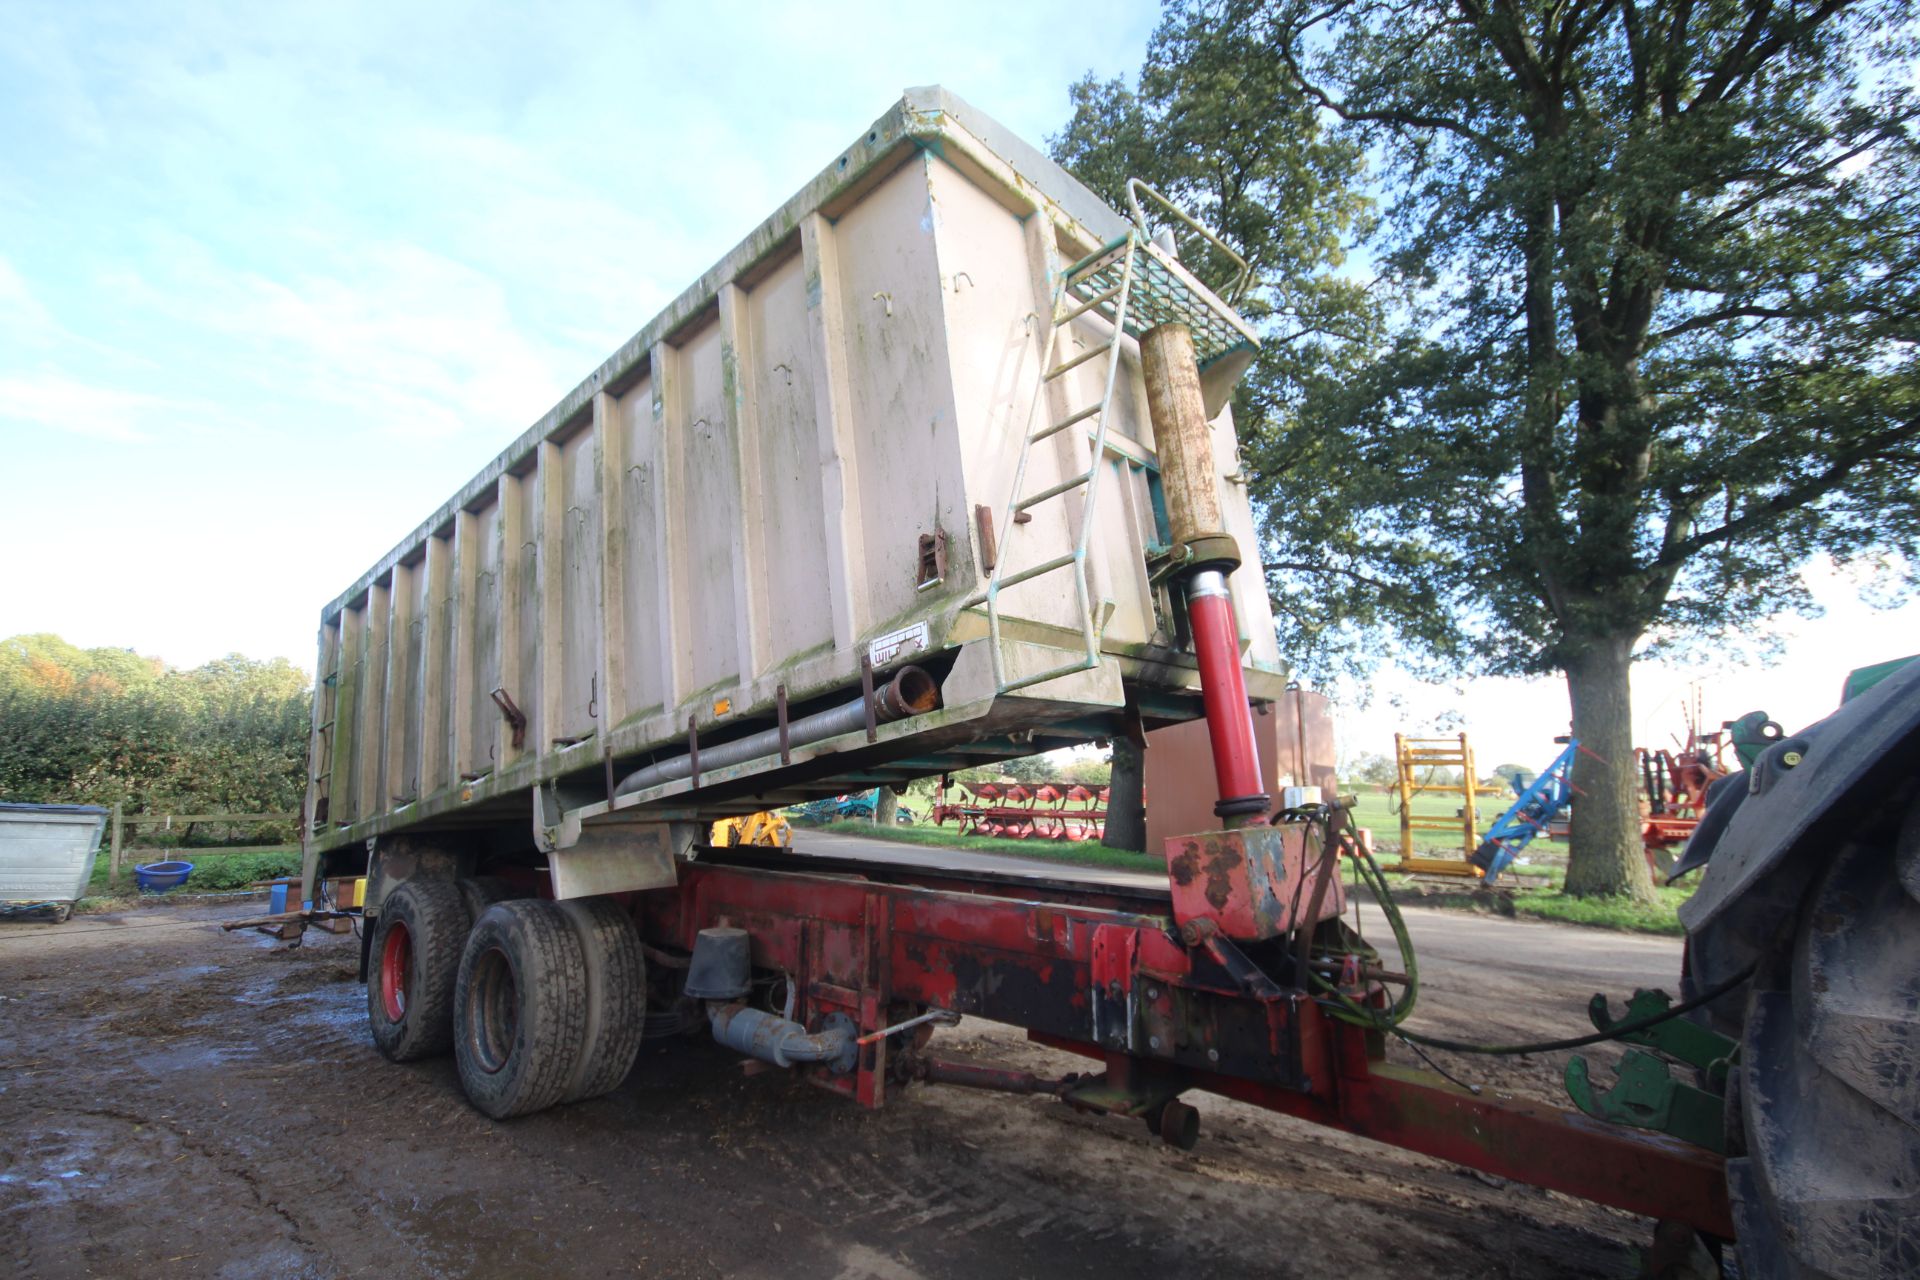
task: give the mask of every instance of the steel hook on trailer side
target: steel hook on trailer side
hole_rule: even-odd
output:
[[[490,694],[491,700],[495,703],[508,723],[511,733],[511,745],[516,749],[523,748],[528,724],[527,717],[504,688],[494,688]]]

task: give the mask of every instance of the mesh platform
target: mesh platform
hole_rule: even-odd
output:
[[[1251,329],[1227,306],[1186,269],[1151,242],[1139,241],[1135,273],[1123,327],[1136,338],[1163,323],[1177,321],[1187,324],[1193,334],[1197,363],[1203,366],[1234,347],[1258,341]],[[1068,270],[1068,294],[1083,304],[1118,289],[1124,269],[1128,238],[1123,236]],[[1117,297],[1107,299],[1088,309],[1112,324]]]

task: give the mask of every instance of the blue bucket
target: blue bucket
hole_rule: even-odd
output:
[[[194,864],[182,861],[164,861],[135,867],[135,875],[140,892],[160,894],[170,892],[183,884],[194,869]]]

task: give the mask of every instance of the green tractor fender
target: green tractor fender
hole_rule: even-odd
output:
[[[1680,866],[1709,866],[1702,884],[1679,913],[1688,935],[1687,994],[1713,987],[1753,964],[1797,911],[1809,887],[1856,825],[1889,808],[1902,806],[1920,783],[1920,662],[1908,662],[1816,724],[1773,743],[1748,770],[1723,782]],[[1716,1026],[1738,1025],[1739,1010],[1714,1008]]]
[[[1687,860],[1706,863],[1703,882],[1679,915],[1688,932],[1682,987],[1691,996],[1741,979],[1736,988],[1690,1015],[1740,1046],[1717,1082],[1711,1068],[1693,1083],[1671,1077],[1664,1062],[1634,1049],[1618,1083],[1603,1094],[1579,1071],[1567,1083],[1589,1114],[1678,1133],[1725,1150],[1727,1183],[1743,1276],[1757,1277],[1920,1276],[1920,662],[1909,662],[1850,699],[1827,719],[1770,745],[1711,801]],[[1716,1092],[1724,1123],[1713,1124]]]

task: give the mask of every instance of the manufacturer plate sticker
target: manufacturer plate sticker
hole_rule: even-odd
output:
[[[873,640],[869,647],[869,659],[872,665],[878,667],[890,662],[904,653],[927,648],[930,631],[926,622],[920,622],[909,627],[888,633]]]

